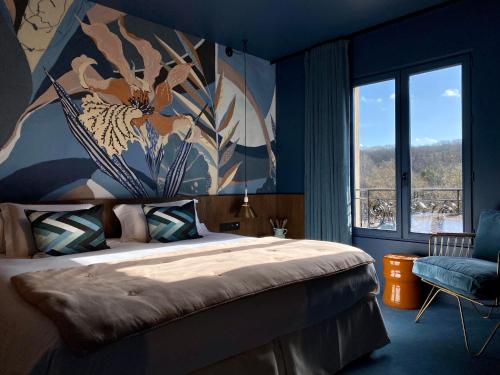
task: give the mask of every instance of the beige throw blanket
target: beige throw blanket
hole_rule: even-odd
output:
[[[264,291],[316,278],[327,276],[373,262],[370,256],[357,248],[336,243],[305,240],[281,240],[273,238],[260,238],[222,244],[204,245],[195,250],[181,250],[152,257],[114,263],[102,263],[94,265],[27,273],[14,276],[11,280],[20,295],[28,302],[40,310],[56,324],[64,341],[76,354],[85,354],[124,337],[145,331],[207,309]]]

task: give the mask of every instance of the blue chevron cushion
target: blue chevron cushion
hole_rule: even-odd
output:
[[[165,243],[191,239],[201,238],[197,231],[196,222],[196,217],[194,201],[191,201],[181,206],[159,207],[143,205],[143,210],[145,214],[148,226],[148,230],[152,241],[161,242]]]
[[[82,210],[57,212],[26,210],[25,212],[28,219],[30,221],[35,244],[38,250],[47,254],[55,256],[71,254],[99,250],[108,249],[104,232],[104,227],[101,219],[102,215],[103,207],[99,205],[91,208]]]

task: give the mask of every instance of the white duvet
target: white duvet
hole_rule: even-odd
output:
[[[26,374],[30,372],[43,356],[61,345],[61,339],[55,325],[46,317],[25,302],[12,287],[10,280],[12,276],[23,273],[51,269],[73,267],[111,261],[128,260],[186,249],[191,249],[202,244],[217,242],[221,243],[241,240],[242,236],[228,234],[207,232],[203,238],[178,242],[169,244],[157,243],[124,243],[117,240],[108,240],[109,249],[100,251],[56,257],[48,257],[33,259],[20,259],[0,258],[0,374]]]

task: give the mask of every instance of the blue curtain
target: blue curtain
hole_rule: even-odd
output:
[[[350,96],[348,50],[348,43],[344,40],[316,47],[306,54],[305,65],[305,184],[305,230],[306,238],[339,242],[351,244],[350,172]]]

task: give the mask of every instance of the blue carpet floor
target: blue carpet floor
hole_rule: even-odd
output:
[[[342,375],[361,374],[379,375],[404,374],[418,375],[423,374],[437,374],[441,375],[452,374],[493,374],[500,375],[500,328],[483,356],[478,359],[471,358],[465,350],[457,304],[439,302],[430,306],[421,319],[419,323],[413,323],[417,311],[411,311],[392,309],[380,304],[391,342],[390,344],[366,357],[352,363],[341,372]],[[477,348],[479,341],[485,339],[496,322],[481,319],[471,307],[465,310],[466,323],[473,349]]]

